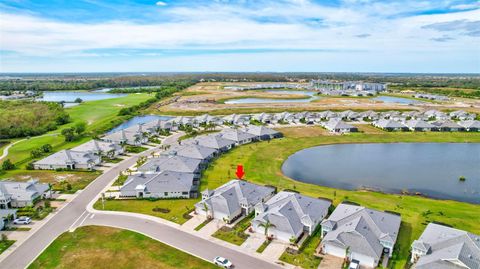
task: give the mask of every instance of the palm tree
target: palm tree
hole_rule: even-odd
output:
[[[134,144],[140,144],[141,139],[139,135],[135,136],[134,142],[136,143]]]
[[[209,208],[208,207],[206,203],[204,201],[203,206],[203,208],[206,213],[207,218],[209,218],[210,217],[208,213]]]
[[[268,219],[265,223],[262,223],[258,226],[264,227],[264,232],[265,236],[269,237],[268,236],[268,230],[273,227],[275,227],[275,225],[273,225]]]

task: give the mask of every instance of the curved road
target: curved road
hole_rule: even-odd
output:
[[[171,226],[137,217],[106,214],[91,214],[86,211],[88,204],[97,197],[120,172],[135,164],[139,156],[148,156],[155,148],[146,151],[137,156],[129,158],[119,163],[114,167],[106,171],[91,183],[76,197],[68,204],[57,212],[52,218],[0,262],[0,268],[18,269],[25,268],[41,254],[46,247],[61,234],[77,226],[86,225],[103,225],[121,228],[139,232],[186,252],[209,261],[216,255],[221,255],[227,257],[233,261],[237,268],[279,268],[279,266],[228,248],[182,231]],[[183,133],[178,133],[166,139],[163,144],[174,144]]]
[[[43,137],[46,136],[57,136],[58,134],[59,133],[55,133],[51,134],[46,134],[29,138],[27,139],[27,138],[16,141],[15,142],[10,144],[6,147],[4,148],[3,153],[0,157],[0,161],[1,160],[7,156],[9,152],[9,149],[16,144],[27,140]]]

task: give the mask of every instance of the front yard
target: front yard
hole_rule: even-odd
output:
[[[6,239],[8,240],[0,240],[0,254],[1,254],[6,250],[12,245],[16,242],[14,240],[10,240]]]
[[[239,246],[243,244],[247,239],[250,236],[244,232],[250,225],[251,220],[253,220],[254,216],[254,212],[253,212],[241,220],[231,228],[225,225],[215,232],[212,236],[217,238]]]

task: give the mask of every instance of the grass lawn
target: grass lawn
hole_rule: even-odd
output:
[[[67,232],[59,236],[28,268],[34,269],[39,268],[102,268],[106,269],[111,268],[163,268],[167,269],[180,268],[192,269],[197,268],[217,268],[212,264],[195,257],[150,238],[135,232],[113,228],[94,226],[78,227],[73,233]]]
[[[239,246],[243,244],[249,236],[245,231],[250,225],[251,220],[253,220],[254,216],[254,212],[253,212],[241,220],[232,228],[225,226],[221,227],[221,229],[217,230],[212,236],[217,238]]]
[[[15,243],[15,240],[0,240],[0,254],[1,254],[6,250],[12,245]]]
[[[194,207],[194,205],[197,200],[189,199],[185,199],[171,200],[169,199],[153,201],[147,200],[113,200],[105,199],[105,206],[104,210],[117,211],[123,211],[139,213],[160,217],[179,224],[183,224],[188,220],[187,215]],[[103,210],[102,202],[99,200],[94,205],[94,209]],[[159,209],[158,208],[170,210],[166,213],[153,209]]]
[[[201,229],[213,220],[212,218],[208,218],[196,227],[194,229],[195,231],[199,231]]]
[[[317,269],[321,261],[321,258],[314,255],[316,248],[320,243],[321,239],[320,238],[320,230],[318,227],[316,232],[306,240],[300,248],[300,252],[297,254],[292,254],[286,251],[281,255],[279,259],[281,261],[308,269]]]
[[[216,160],[204,174],[201,185],[212,189],[232,178],[237,164],[243,164],[246,171],[246,180],[260,184],[277,186],[279,190],[286,189],[294,189],[305,195],[332,199],[335,205],[344,200],[349,200],[375,209],[395,211],[402,215],[402,226],[397,243],[400,250],[395,268],[403,268],[407,260],[409,247],[414,239],[418,238],[428,222],[435,221],[444,223],[475,233],[480,233],[478,222],[480,218],[480,206],[461,202],[430,199],[418,196],[406,196],[366,191],[349,191],[325,187],[294,181],[284,176],[281,171],[281,165],[288,156],[301,149],[318,145],[339,143],[410,142],[480,142],[480,133],[394,133],[384,132],[376,134],[367,134],[361,133],[341,136],[337,135],[322,135],[322,130],[315,127],[319,135],[306,137],[298,136],[299,128],[286,128],[281,130],[286,137],[282,139],[252,144],[238,147]]]
[[[273,240],[265,240],[256,251],[258,253],[263,253],[263,252],[268,246],[272,241]]]
[[[19,181],[26,181],[30,179],[39,179],[43,183],[49,183],[52,185],[52,189],[60,191],[64,193],[74,193],[80,189],[84,189],[87,185],[101,174],[101,172],[95,171],[82,172],[76,171],[62,171],[32,170],[11,170],[5,172],[5,174],[1,175],[0,178],[5,179],[13,179]]]
[[[78,122],[83,121],[87,122],[86,132],[103,132],[114,126],[119,124],[127,118],[121,117],[117,115],[121,108],[137,104],[151,97],[147,94],[131,94],[125,97],[85,102],[73,107],[65,109],[69,114],[72,122],[61,126],[56,130],[52,131],[43,136],[34,137],[18,143],[11,147],[8,156],[4,159],[9,159],[15,163],[26,164],[30,159],[30,152],[35,149],[45,144],[52,144],[54,152],[65,149],[74,147],[88,141],[91,137],[84,137],[72,142],[64,142],[64,138],[60,134],[62,129],[74,126]]]

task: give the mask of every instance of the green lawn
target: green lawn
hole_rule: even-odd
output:
[[[66,232],[59,236],[28,268],[32,269],[39,268],[75,268],[79,269],[88,268],[102,268],[106,269],[127,268],[163,268],[167,269],[180,268],[193,269],[216,268],[214,265],[143,235],[130,231],[107,227],[91,226],[77,228],[73,233]]]
[[[77,106],[66,109],[70,116],[72,122],[59,127],[59,129],[49,132],[45,136],[33,137],[14,145],[9,150],[9,155],[4,159],[9,159],[15,163],[20,163],[23,167],[30,159],[30,152],[34,149],[46,144],[52,144],[54,152],[64,149],[71,148],[81,144],[91,139],[90,135],[71,142],[64,142],[63,136],[59,135],[62,129],[74,126],[75,123],[82,121],[87,122],[86,132],[104,132],[128,118],[118,116],[118,111],[122,108],[137,104],[151,97],[147,94],[131,94],[124,97],[110,99],[85,102]]]
[[[286,251],[280,256],[279,260],[291,264],[307,269],[317,269],[321,261],[321,257],[314,256],[316,248],[320,243],[321,239],[320,238],[320,230],[318,227],[314,234],[307,239],[300,248],[300,252],[297,254],[293,254]]]
[[[221,227],[221,229],[217,230],[212,236],[230,243],[240,246],[248,239],[249,235],[244,232],[250,225],[251,220],[253,220],[254,216],[254,212],[253,212],[241,220],[232,228],[225,226]]]
[[[256,251],[258,253],[263,253],[263,252],[268,246],[272,241],[273,240],[265,240]]]
[[[480,205],[447,200],[437,200],[416,196],[408,196],[367,191],[350,191],[325,187],[294,181],[284,176],[281,171],[281,165],[286,158],[300,149],[320,145],[339,143],[373,143],[406,142],[480,142],[480,133],[416,133],[412,132],[398,133],[393,132],[361,133],[340,136],[326,134],[323,129],[315,127],[305,128],[286,128],[281,130],[287,137],[267,142],[255,143],[238,147],[223,155],[219,159],[215,160],[203,174],[200,189],[213,189],[225,183],[234,177],[237,164],[243,164],[246,171],[246,179],[252,182],[264,185],[275,185],[279,191],[283,189],[294,189],[303,194],[315,197],[323,197],[331,199],[335,205],[344,200],[349,200],[374,209],[395,211],[402,215],[402,224],[397,243],[400,251],[398,257],[395,261],[395,268],[403,268],[407,260],[410,246],[413,240],[419,237],[428,222],[435,221],[445,223],[457,228],[479,234]],[[161,200],[153,202],[144,200],[122,201],[107,201],[105,209],[143,213],[160,217],[179,223],[186,222],[181,217],[200,199],[188,199],[186,200]],[[311,264],[309,248],[305,248],[304,267],[308,268]],[[152,210],[155,206],[172,209],[168,214],[161,214]],[[312,250],[319,241],[312,240]],[[96,208],[101,209],[97,203]]]
[[[0,254],[1,254],[6,250],[12,245],[15,243],[15,240],[0,240]]]

